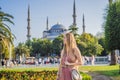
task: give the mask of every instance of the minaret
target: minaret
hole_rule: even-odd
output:
[[[46,30],[48,31],[49,30],[48,23],[48,18],[47,16],[46,25]]]
[[[77,25],[76,22],[76,11],[75,0],[74,0],[73,7],[73,25],[76,26]]]
[[[84,14],[83,15],[83,33],[85,33],[85,25]]]
[[[30,6],[28,4],[28,14],[27,23],[28,21],[27,30],[27,40],[30,40],[31,35],[30,34]]]

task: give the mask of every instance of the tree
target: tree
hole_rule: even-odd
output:
[[[98,42],[103,48],[104,49],[100,55],[100,56],[104,56],[108,55],[108,52],[106,48],[105,41],[105,37],[102,37],[98,39]]]
[[[51,54],[49,53],[52,53],[52,41],[51,41],[47,39],[43,39],[42,42],[43,43],[41,49],[41,51],[39,52],[41,52],[43,56],[50,56]]]
[[[101,53],[103,49],[101,45],[99,44],[98,43],[97,37],[96,39],[92,34],[86,33],[84,33],[80,36],[79,37],[81,44],[79,45],[84,46],[82,48],[84,49],[81,51],[85,51],[83,53],[83,55],[88,55],[88,56],[101,54]]]
[[[39,57],[42,56],[49,56],[52,51],[52,42],[50,40],[46,39],[39,39],[33,38],[31,42],[31,56]]]
[[[80,50],[82,55],[86,55],[86,51],[87,45],[86,43],[79,40],[79,42],[77,39],[76,43],[77,41],[77,45],[79,49]]]
[[[115,52],[116,49],[120,50],[120,44],[119,46],[120,40],[120,1],[118,0],[115,1],[115,2],[110,5],[109,6],[106,13],[107,15],[106,14],[105,28],[104,26],[105,32],[105,41],[107,49],[111,52],[111,65],[113,65],[117,64]]]
[[[12,33],[8,25],[6,24],[9,23],[14,24],[11,19],[13,19],[13,16],[12,16],[7,13],[5,13],[0,10],[0,43],[1,49],[0,47],[1,51],[0,49],[1,52],[0,53],[6,57],[8,58],[8,55],[11,48],[10,47],[11,44],[13,48],[14,45],[13,44],[13,41],[15,37]]]
[[[23,43],[19,43],[17,47],[15,47],[15,51],[16,57],[21,57],[19,56],[26,57],[30,56],[30,50],[28,46]]]
[[[33,56],[35,56],[39,54],[41,49],[42,44],[41,46],[42,43],[42,39],[38,39],[34,38],[31,40],[31,51],[30,55]]]
[[[78,29],[79,28],[74,25],[71,25],[69,28],[70,32],[72,32],[75,36],[77,33]]]
[[[63,45],[63,36],[59,36],[53,40],[52,44],[53,46],[52,45],[53,50],[53,54],[54,53],[60,56],[60,53],[62,49]]]

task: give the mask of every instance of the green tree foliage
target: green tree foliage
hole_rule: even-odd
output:
[[[58,55],[60,55],[60,53],[63,47],[63,36],[60,36],[54,39],[52,44],[53,52],[54,53]]]
[[[112,4],[107,11],[107,14],[105,28],[105,39],[107,47],[107,49],[111,51],[116,49],[120,49],[120,45],[117,43],[120,43],[120,1],[117,1],[113,3]]]
[[[24,55],[24,57],[26,57],[30,56],[30,50],[28,46],[23,43],[19,43],[17,47],[15,47],[15,52],[16,56],[14,57],[19,57]]]
[[[8,57],[8,55],[10,50],[10,46],[11,44],[13,48],[14,44],[13,46],[13,40],[15,37],[12,33],[10,28],[8,24],[9,23],[14,24],[12,20],[10,19],[13,19],[13,16],[8,14],[9,13],[6,13],[0,10],[0,45],[1,49],[0,47],[0,53],[6,57],[7,59]],[[12,47],[11,49],[13,49]]]
[[[120,1],[118,0],[114,1],[116,2],[110,3],[112,4],[108,6],[110,7],[107,9],[106,15],[107,13],[106,17],[105,28],[104,26],[105,30],[105,40],[106,46],[109,51],[111,51],[111,65],[115,65],[116,64],[116,60],[115,51],[113,50],[119,49],[120,51],[120,44],[119,46],[120,40]]]
[[[104,49],[100,55],[101,56],[107,56],[108,54],[108,52],[106,48],[105,41],[105,37],[102,37],[98,39],[98,42]]]
[[[43,39],[42,44],[43,42],[41,49],[42,47],[41,52],[42,54],[43,52],[43,56],[50,56],[50,54],[52,51],[52,42],[51,41],[47,39]]]
[[[61,35],[59,36],[52,41],[51,41],[47,39],[38,39],[34,38],[32,39],[30,45],[31,43],[31,54],[29,55],[36,57],[37,57],[39,56],[37,55],[44,56],[49,56],[54,53],[55,54],[59,56],[60,56],[61,51],[63,47],[63,35]],[[81,35],[76,35],[75,37],[77,44],[77,45],[79,48],[82,54],[83,55],[87,55],[91,56],[92,55],[96,55],[100,54],[103,49],[101,45],[97,43],[99,42],[98,41],[93,35],[86,33],[85,33]]]
[[[100,44],[98,44],[98,40],[93,35],[87,33],[83,33],[82,35],[79,36],[80,42],[79,43],[81,43],[79,44],[81,47],[79,47],[82,52],[83,55],[98,55],[98,54],[101,54],[102,51],[104,49],[102,47]],[[78,42],[77,42],[78,43]],[[81,48],[82,47],[82,48]]]
[[[46,39],[39,39],[33,38],[31,42],[31,46],[32,50],[31,52],[31,56],[39,56],[37,55],[44,56],[49,56],[52,50],[51,48],[52,46],[52,42],[50,40]]]
[[[30,55],[32,56],[36,56],[36,55],[40,54],[42,43],[42,39],[38,39],[34,38],[31,40],[31,51]]]
[[[80,50],[82,54],[82,55],[86,55],[86,50],[87,52],[86,47],[87,49],[87,44],[84,42],[79,41],[79,43],[77,40],[77,45]]]
[[[78,29],[79,28],[74,25],[71,25],[69,28],[70,32],[72,32],[75,36],[77,33]]]

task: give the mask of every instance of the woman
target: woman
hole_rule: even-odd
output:
[[[81,65],[82,65],[82,57],[80,52],[76,44],[76,42],[74,38],[74,35],[71,33],[66,33],[64,36],[64,41],[63,39],[64,44],[63,48],[61,52],[61,61],[59,67],[58,73],[57,76],[57,80],[72,80],[71,74],[71,70],[73,69],[77,69],[78,71],[78,66]]]

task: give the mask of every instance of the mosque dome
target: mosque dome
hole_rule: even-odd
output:
[[[65,30],[66,28],[61,24],[58,23],[54,25],[51,27],[51,30]]]
[[[58,24],[53,25],[50,30],[49,30],[46,32],[44,32],[44,37],[49,38],[47,39],[53,40],[60,35],[66,33],[67,29],[61,24],[57,23]]]

